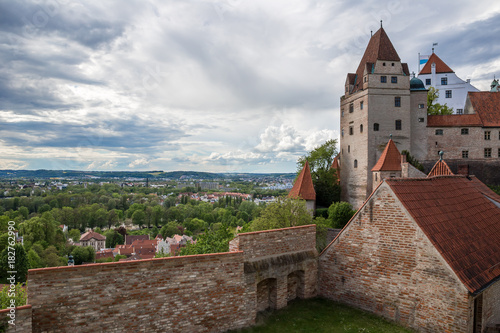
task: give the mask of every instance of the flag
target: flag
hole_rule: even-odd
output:
[[[419,55],[419,65],[421,65],[425,64],[428,60],[430,56],[431,55]]]

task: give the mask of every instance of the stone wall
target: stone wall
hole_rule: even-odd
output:
[[[447,159],[446,156],[447,156],[445,151],[444,159],[454,174],[458,174],[458,168],[463,165],[467,165],[469,169],[469,174],[475,176],[484,183],[488,185],[495,185],[500,186],[500,159],[494,158],[489,160],[453,159]],[[434,160],[423,161],[424,169],[427,174],[437,162],[438,158]]]
[[[500,325],[500,280],[498,280],[483,292],[482,297],[482,327],[484,328],[495,325]]]
[[[256,296],[252,290],[247,288],[244,277],[243,252],[213,254],[132,261],[128,262],[95,264],[82,266],[51,268],[30,270],[28,274],[28,297],[33,313],[33,332],[126,332],[219,332],[253,325],[256,313],[252,301]]]
[[[0,310],[0,314],[1,322],[6,324],[6,328],[5,332],[8,333],[14,332],[19,333],[32,333],[32,305],[24,305],[26,306],[17,307],[15,310],[15,322],[14,320],[15,325],[11,325],[7,322],[13,319],[7,315],[11,313],[11,310],[9,309]]]
[[[467,291],[427,238],[401,205],[396,201],[393,193],[386,184],[382,184],[336,239],[319,257],[319,291],[322,296],[352,305],[402,323],[423,332],[468,332],[473,328],[469,315],[472,311],[472,305]]]

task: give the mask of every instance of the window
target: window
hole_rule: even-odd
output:
[[[418,122],[424,122],[424,118],[418,118]]]
[[[386,64],[387,63],[383,62],[383,66],[386,66]]]
[[[442,79],[441,77],[441,85],[447,85],[448,81],[447,82],[447,77],[443,77]]]
[[[468,135],[469,133],[469,129],[467,128],[462,128],[461,131],[461,135]]]
[[[426,79],[426,85],[431,85],[431,79]]]
[[[489,131],[485,131],[484,134],[484,140],[490,140],[491,132]]]
[[[498,156],[500,159],[500,147],[498,150]]]
[[[350,103],[349,108],[349,113],[352,113],[354,109],[354,107],[353,103]]]
[[[395,105],[395,107],[401,107],[401,97],[395,97],[394,101]]]
[[[425,105],[423,104],[418,104],[418,108],[420,109],[424,109]]]
[[[462,151],[462,158],[467,159],[469,157],[468,154],[470,152],[466,151]]]
[[[385,76],[381,76],[380,81],[382,83],[386,83],[387,81],[387,77]]]
[[[348,153],[350,153],[350,145],[348,145]]]
[[[349,135],[353,135],[353,126],[350,126],[349,129]]]
[[[379,124],[378,123],[374,123],[373,126],[373,130],[375,131],[379,131]]]
[[[397,77],[396,76],[392,76],[391,79],[391,83],[397,83]]]
[[[492,149],[490,148],[484,148],[484,157],[487,158],[491,158]]]
[[[396,120],[395,123],[395,130],[401,130],[402,128],[402,121],[400,120]]]
[[[365,75],[364,80],[365,84],[367,81],[367,77]]]
[[[443,135],[443,130],[441,129],[436,129],[435,131],[435,135]]]
[[[394,66],[394,63],[391,63],[392,66]]]
[[[458,114],[463,114],[463,109],[457,109],[456,112]]]
[[[362,100],[360,103],[360,108],[362,111],[364,107],[364,103]]]
[[[358,161],[356,160],[354,160],[354,168],[357,168],[358,166]]]
[[[452,98],[452,90],[446,90],[445,94],[445,98]]]
[[[363,133],[363,126],[361,123],[360,128],[360,133]]]
[[[342,128],[341,135],[343,138],[344,136],[344,128]]]
[[[344,109],[342,109],[341,112],[341,116],[344,117]]]

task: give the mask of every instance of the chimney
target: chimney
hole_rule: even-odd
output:
[[[401,154],[401,161],[402,165],[403,163],[407,163],[407,158],[406,154]]]
[[[457,174],[464,175],[468,176],[469,174],[469,165],[458,165]]]

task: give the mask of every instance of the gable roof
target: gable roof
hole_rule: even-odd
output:
[[[444,160],[440,159],[433,167],[427,176],[427,177],[442,176],[450,175],[454,175],[453,173],[447,164]]]
[[[469,92],[468,97],[475,112],[479,117],[484,127],[500,127],[500,94],[497,92]]]
[[[289,198],[299,198],[305,200],[316,200],[316,193],[313,184],[308,161],[307,160],[303,168],[291,190],[288,195]]]
[[[394,142],[391,138],[385,148],[379,159],[375,165],[370,171],[401,171],[401,155]]]
[[[371,38],[363,56],[356,72],[356,74],[353,91],[351,92],[355,92],[362,89],[362,79],[365,68],[368,63],[375,64],[377,60],[396,61],[400,61],[400,58],[395,49],[392,43],[383,28],[380,28]]]
[[[106,237],[98,233],[91,231],[90,231],[81,235],[80,242],[83,241],[87,241],[93,238],[97,240],[106,240]]]
[[[427,127],[455,127],[460,126],[481,127],[482,123],[481,119],[478,114],[454,114],[450,115],[427,115]]]
[[[339,163],[338,158],[339,160],[339,155],[336,155],[332,163],[331,168],[336,169],[334,170],[338,170],[339,168]]]
[[[431,74],[432,63],[436,63],[436,73],[454,73],[454,71],[447,65],[434,53],[432,53],[428,60],[422,69],[419,74]]]
[[[500,276],[500,203],[496,204],[485,196],[482,191],[478,189],[477,179],[473,181],[465,176],[444,176],[439,177],[412,179],[389,179],[385,181],[393,191],[403,205],[434,246],[465,286],[472,293],[477,293],[486,287]]]

